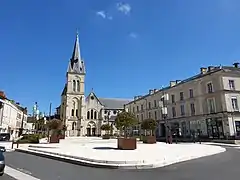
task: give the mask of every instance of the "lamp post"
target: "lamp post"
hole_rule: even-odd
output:
[[[165,125],[165,135],[166,143],[171,143],[171,131],[170,127],[168,127],[167,117],[168,113],[167,107],[166,105],[166,101],[170,100],[169,99],[168,93],[167,95],[164,91],[163,94],[161,98],[160,104],[161,110],[163,117]]]

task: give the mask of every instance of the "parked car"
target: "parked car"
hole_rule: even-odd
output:
[[[0,176],[3,176],[5,167],[5,158],[3,153],[7,150],[4,148],[6,147],[0,146]]]
[[[10,133],[0,133],[0,141],[10,141]]]

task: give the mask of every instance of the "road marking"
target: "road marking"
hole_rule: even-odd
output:
[[[41,180],[39,179],[27,174],[12,168],[8,166],[5,166],[5,173],[10,176],[18,180]]]

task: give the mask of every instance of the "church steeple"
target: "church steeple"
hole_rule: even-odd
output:
[[[76,35],[75,44],[74,42],[74,47],[71,59],[70,60],[68,67],[68,71],[66,72],[69,72],[81,74],[85,74],[85,68],[84,63],[81,57],[80,50],[79,39],[78,32]]]

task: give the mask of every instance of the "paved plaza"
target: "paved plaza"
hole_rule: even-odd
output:
[[[143,144],[142,142],[138,142],[136,150],[121,150],[117,149],[117,139],[102,140],[101,138],[91,137],[90,138],[84,137],[76,137],[74,138],[68,138],[64,140],[61,140],[59,144],[40,144],[32,145],[26,144],[20,146],[20,149],[41,154],[47,154],[53,156],[60,157],[68,159],[69,158],[73,159],[77,161],[82,161],[86,164],[106,166],[111,166],[116,168],[137,169],[142,169],[162,167],[168,165],[180,162],[198,158],[211,155],[217,154],[225,151],[225,148],[218,146],[214,146],[212,145],[187,143],[181,144],[167,144],[159,142],[155,144]]]

